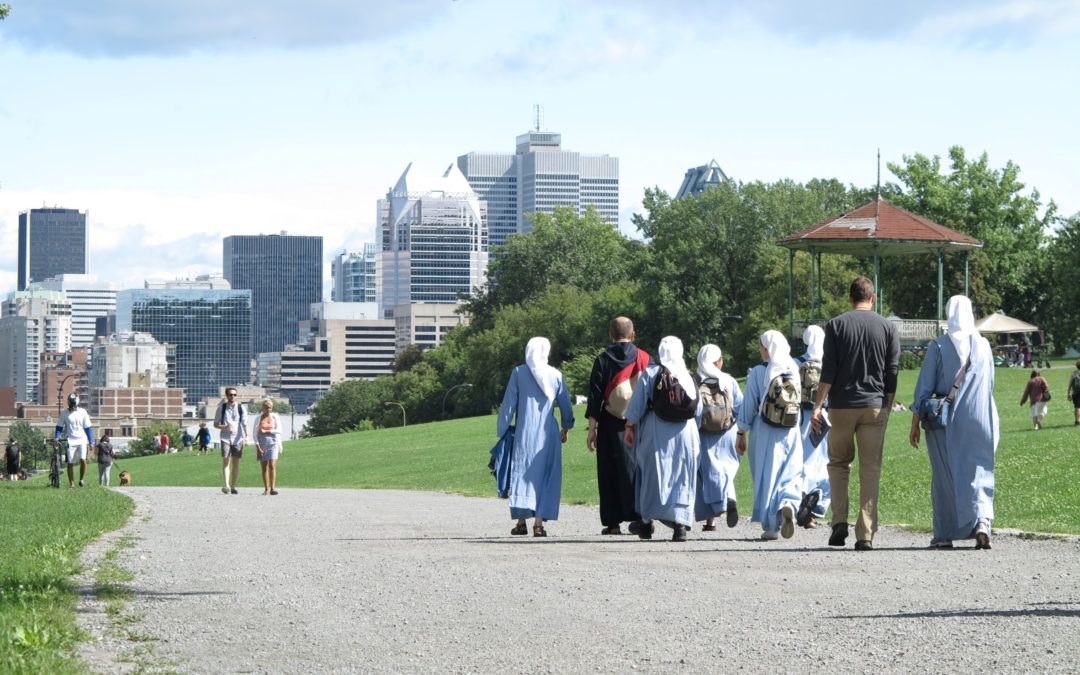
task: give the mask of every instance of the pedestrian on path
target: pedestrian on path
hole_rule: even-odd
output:
[[[803,495],[796,518],[796,523],[807,529],[816,528],[816,519],[823,519],[831,504],[831,494],[828,471],[828,431],[818,440],[812,432],[812,416],[813,406],[819,384],[824,347],[824,331],[820,326],[810,325],[804,332],[802,338],[807,351],[795,360],[799,370],[802,394],[801,399],[800,431],[803,447]],[[823,401],[823,410],[827,410],[829,402]]]
[[[281,426],[278,414],[273,412],[273,403],[271,399],[265,399],[262,403],[262,413],[256,422],[255,441],[258,461],[260,461],[262,480],[264,487],[264,496],[269,495],[274,496],[278,494],[276,487],[278,457],[281,450]]]
[[[739,523],[734,480],[740,464],[740,457],[736,450],[737,428],[736,420],[743,400],[742,391],[733,377],[723,371],[724,358],[720,347],[714,344],[706,344],[699,351],[697,358],[698,391],[702,402],[702,412],[698,422],[700,443],[695,500],[695,521],[706,521],[702,531],[716,530],[714,519],[724,513],[728,527],[734,527]],[[718,418],[714,424],[710,424],[714,416]]]
[[[638,469],[636,481],[636,508],[642,519],[638,534],[641,539],[651,539],[655,526],[652,520],[658,520],[673,530],[672,541],[684,542],[694,519],[695,490],[700,442],[697,426],[701,408],[701,400],[695,383],[683,359],[683,344],[677,337],[667,336],[661,340],[658,351],[659,365],[650,365],[642,374],[627,408],[624,440],[628,446],[634,448]],[[663,400],[672,401],[678,409],[664,412],[658,405]],[[668,397],[669,393],[677,396],[674,400]]]
[[[562,474],[561,445],[567,441],[569,431],[575,424],[569,395],[562,374],[547,363],[551,347],[548,338],[534,337],[527,343],[525,364],[517,366],[511,373],[498,415],[497,434],[500,439],[512,425],[516,425],[510,470],[509,497],[511,517],[517,521],[511,535],[524,535],[528,533],[526,519],[534,518],[533,536],[546,537],[545,521],[558,519],[561,496]],[[560,412],[561,429],[554,416],[556,405]]]
[[[226,494],[238,494],[236,487],[238,476],[240,461],[247,438],[247,428],[246,411],[244,405],[236,401],[237,391],[235,387],[227,387],[225,391],[225,399],[219,403],[215,416],[215,428],[221,430],[220,440],[223,480],[222,492]]]
[[[750,520],[760,523],[762,528],[761,540],[767,541],[793,536],[796,512],[802,496],[803,451],[798,421],[798,393],[801,389],[798,369],[791,357],[789,343],[779,331],[770,330],[761,335],[759,349],[763,363],[749,369],[746,380],[746,392],[738,419],[737,449],[740,454],[747,453],[754,491],[754,504]],[[794,397],[795,419],[789,424],[777,423],[769,408],[778,405],[779,395],[787,387]],[[749,432],[749,445],[746,437]]]
[[[930,548],[952,548],[954,540],[975,538],[977,549],[989,549],[993,509],[995,456],[1000,436],[998,412],[993,397],[995,374],[993,356],[989,342],[976,331],[970,300],[964,296],[951,297],[947,305],[948,334],[932,341],[924,358],[915,389],[909,438],[912,447],[918,448],[920,437],[920,419],[917,412],[923,401],[933,398],[947,399],[958,381],[959,384],[951,400],[947,426],[935,429],[922,420],[932,472],[931,497],[933,512],[933,535]]]

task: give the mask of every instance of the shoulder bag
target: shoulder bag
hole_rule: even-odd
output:
[[[922,422],[923,428],[927,430],[942,430],[947,427],[951,416],[951,407],[957,393],[965,378],[970,365],[971,353],[968,357],[959,372],[948,394],[943,398],[930,398],[922,400],[918,407],[918,414]]]

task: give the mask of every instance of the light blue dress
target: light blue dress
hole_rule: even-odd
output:
[[[816,447],[810,443],[812,402],[803,404],[800,421],[800,431],[803,447],[803,478],[804,490],[807,495],[818,491],[819,499],[812,513],[817,518],[824,518],[831,503],[831,491],[828,473],[828,431]],[[800,366],[809,360],[805,354],[795,359],[796,364]]]
[[[556,395],[554,400],[548,399],[526,365],[520,365],[512,371],[499,412],[497,432],[500,439],[511,424],[516,424],[516,428],[509,482],[509,504],[513,520],[536,517],[546,520],[557,520],[560,506],[562,477],[560,427],[554,416],[554,408],[558,405],[563,429],[572,429],[575,421],[568,392],[561,374],[552,382]]]
[[[740,463],[740,458],[735,447],[738,428],[737,423],[724,433],[709,432],[699,430],[699,444],[698,465],[695,506],[695,519],[701,521],[725,513],[727,500],[736,500],[734,480]],[[732,380],[732,399],[733,411],[736,420],[744,397],[736,381]],[[701,410],[699,406],[697,422],[700,427]]]
[[[696,418],[680,422],[671,422],[660,419],[648,407],[649,398],[659,371],[659,366],[649,366],[642,374],[632,396],[625,418],[634,424],[634,451],[638,466],[635,482],[637,511],[643,519],[655,519],[692,527],[698,452],[700,446]],[[701,415],[701,400],[698,396],[696,416]]]
[[[924,430],[932,472],[931,495],[933,511],[933,530],[935,538],[953,540],[972,538],[978,520],[993,521],[993,512],[995,454],[999,441],[999,419],[993,396],[995,374],[993,361],[987,345],[982,359],[974,359],[953,403],[948,426],[943,430]],[[948,394],[962,365],[951,340],[946,336],[937,339],[930,344],[924,359],[917,382],[912,410],[916,410],[920,402],[936,393],[943,398]],[[972,338],[986,342],[983,337]]]
[[[789,505],[797,511],[803,492],[802,476],[803,470],[802,438],[799,427],[786,428],[769,425],[760,417],[759,410],[767,385],[765,378],[767,364],[763,363],[750,369],[747,374],[746,389],[738,417],[738,428],[749,433],[747,452],[753,485],[754,501],[751,517],[752,522],[760,522],[764,531],[779,532],[781,523],[778,512],[782,506]]]

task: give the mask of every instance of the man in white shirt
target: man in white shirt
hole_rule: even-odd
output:
[[[68,409],[62,412],[55,428],[54,441],[59,441],[62,436],[67,439],[67,473],[69,480],[69,488],[74,488],[74,465],[77,459],[80,466],[79,483],[80,488],[85,486],[85,475],[87,464],[87,449],[94,443],[91,419],[88,413],[78,406],[79,400],[76,394],[72,393],[67,397]]]
[[[223,463],[223,482],[222,493],[227,494],[238,494],[236,487],[240,460],[242,456],[243,447],[246,443],[246,412],[243,405],[236,401],[237,391],[233,386],[225,389],[225,400],[219,403],[214,420],[214,428],[221,430],[220,439],[220,445]]]

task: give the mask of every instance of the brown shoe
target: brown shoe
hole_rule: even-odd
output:
[[[511,530],[510,535],[528,535],[528,530],[527,526],[523,523],[519,523]]]

